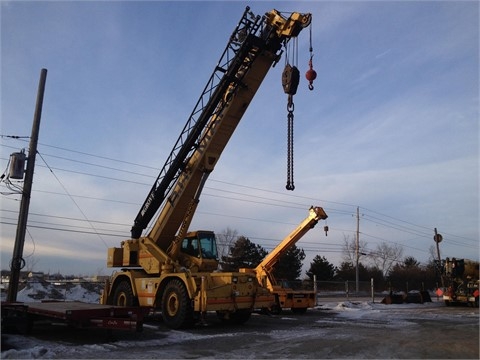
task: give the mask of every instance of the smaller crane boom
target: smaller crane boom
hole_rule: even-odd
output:
[[[300,223],[298,227],[294,230],[286,237],[282,241],[279,245],[272,250],[254,270],[258,277],[267,276],[272,285],[276,283],[275,279],[273,278],[272,271],[274,266],[282,255],[293,245],[299,240],[311,229],[317,224],[319,220],[325,220],[328,216],[321,207],[312,207],[309,210],[309,215]]]

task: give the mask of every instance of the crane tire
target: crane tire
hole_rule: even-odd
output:
[[[164,323],[170,328],[174,329],[187,328],[192,326],[194,321],[193,311],[190,299],[189,298],[187,290],[181,280],[177,279],[173,279],[168,282],[163,291],[161,309]]]
[[[113,304],[111,305],[117,306],[121,306],[125,307],[136,306],[137,302],[133,293],[133,291],[129,281],[127,280],[121,280],[115,287],[113,298]]]

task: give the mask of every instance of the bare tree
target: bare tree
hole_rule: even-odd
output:
[[[357,254],[356,249],[357,247],[356,240],[353,236],[352,240],[348,235],[344,235],[344,243],[342,253],[343,251],[343,258],[344,262],[351,263],[354,267],[356,264],[356,256]],[[358,253],[359,259],[366,254],[367,242],[363,241],[364,240],[359,240],[359,246]]]
[[[223,256],[227,256],[229,253],[230,249],[238,238],[238,234],[237,230],[234,230],[228,227],[222,232],[217,234],[216,233],[217,238],[218,254],[219,259],[222,259]]]
[[[396,244],[390,245],[384,242],[377,245],[375,251],[371,252],[370,255],[371,258],[376,267],[381,270],[384,276],[388,275],[395,263],[402,261],[403,253],[403,249],[400,245]]]

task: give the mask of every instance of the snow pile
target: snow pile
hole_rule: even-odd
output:
[[[32,282],[27,282],[25,287],[17,293],[17,302],[40,302],[43,300],[55,300],[76,301],[80,301],[88,303],[99,303],[100,293],[103,284],[87,282],[75,283],[62,283],[59,285],[43,281],[36,281]]]

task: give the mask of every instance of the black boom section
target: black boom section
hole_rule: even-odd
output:
[[[267,47],[269,36],[260,27],[264,19],[259,16],[254,16],[247,7],[240,21],[233,32],[223,53],[188,120],[158,176],[138,214],[131,229],[131,237],[135,239],[139,238],[146,227],[167,197],[188,160],[199,144],[204,130],[211,117],[221,112],[226,103],[223,101],[224,95],[230,86],[242,86],[237,73],[241,66],[245,66],[245,58],[252,55],[251,48],[263,49]],[[276,52],[281,46],[278,41],[269,45],[274,47]]]

